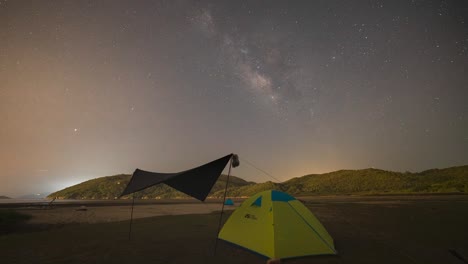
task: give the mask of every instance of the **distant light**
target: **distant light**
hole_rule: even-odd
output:
[[[75,127],[74,132],[77,132],[79,130],[76,128]]]

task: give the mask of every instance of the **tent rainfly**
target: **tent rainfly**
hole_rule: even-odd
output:
[[[306,206],[295,198],[285,193],[274,190],[269,190],[255,194],[243,202],[241,206],[236,209],[228,219],[219,233],[218,238],[272,259],[279,259],[300,257],[314,255],[334,255],[337,253],[334,246],[334,241],[325,228]]]
[[[136,169],[131,179],[120,197],[139,191],[158,184],[163,183],[175,189],[199,200],[203,202],[206,198],[228,162],[233,158],[233,166],[235,166],[234,162],[238,159],[235,154],[230,154],[223,157],[198,167],[178,173],[162,173],[152,172]]]

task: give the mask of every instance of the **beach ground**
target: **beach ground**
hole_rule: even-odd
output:
[[[22,229],[0,236],[0,249],[3,263],[265,263],[266,259],[243,249],[222,242],[218,243],[216,255],[214,251],[221,204],[213,202],[203,203],[183,201],[137,203],[135,207],[131,236],[129,241],[129,225],[130,207],[128,201],[123,204],[89,203],[57,205],[51,209],[42,209],[31,206],[15,208],[19,212],[32,215],[31,219]],[[433,196],[329,197],[299,197],[305,204],[319,219],[333,237],[339,254],[335,256],[317,256],[282,261],[286,263],[442,263],[464,264],[468,258],[468,196]],[[224,220],[229,216],[231,208],[227,207],[228,211],[224,215]]]

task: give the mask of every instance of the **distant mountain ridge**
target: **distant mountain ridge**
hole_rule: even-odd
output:
[[[12,198],[5,196],[1,196],[0,194],[0,199],[10,199]]]
[[[130,180],[131,175],[123,174],[118,175],[102,177],[86,181],[81,183],[64,189],[50,194],[48,198],[57,197],[60,199],[115,199],[119,197]],[[144,199],[184,198],[190,197],[164,184],[160,184],[135,193],[135,198]],[[233,176],[229,176],[229,186],[233,188],[256,184],[253,182],[248,182],[240,178]],[[215,192],[225,189],[227,175],[221,175],[215,184],[212,189],[211,195]],[[130,198],[129,195],[122,198]]]
[[[39,193],[35,194],[30,194],[22,195],[14,198],[21,199],[38,199],[38,200],[47,198],[48,193]]]
[[[234,176],[229,177],[228,197],[241,197],[250,196],[258,192],[271,189],[277,189],[295,195],[328,195],[351,194],[400,194],[435,193],[468,193],[468,165],[441,169],[433,169],[415,173],[408,172],[402,173],[377,169],[343,170],[320,174],[312,174],[299,177],[280,183],[275,183],[270,181],[261,183],[249,182]],[[116,199],[121,193],[132,176],[123,174],[98,178],[72,186],[51,194],[47,197],[58,197],[62,199]],[[160,184],[136,193],[134,198],[149,199],[176,198],[184,198],[188,196],[164,184]],[[226,181],[226,175],[221,175],[208,197],[222,197]]]
[[[365,195],[374,194],[401,194],[434,193],[468,193],[468,165],[441,169],[433,169],[415,173],[408,172],[402,173],[370,168],[359,170],[341,170],[333,172],[321,174],[312,174],[290,179],[290,180],[280,183],[267,182],[249,186],[244,186],[237,188],[229,188],[227,196],[249,196],[263,190],[274,189],[280,190],[295,195],[336,195],[359,194]],[[221,193],[215,193],[218,197]]]

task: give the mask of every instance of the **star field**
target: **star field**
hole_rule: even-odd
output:
[[[468,4],[464,1],[373,1],[369,2],[325,1],[286,2],[282,1],[181,1],[96,1],[80,2],[0,1],[0,111],[0,141],[1,195],[14,195],[32,192],[52,191],[91,178],[120,173],[130,173],[136,168],[165,172],[180,171],[234,151],[282,180],[310,173],[373,167],[399,171],[412,171],[468,164],[468,29],[467,24]],[[242,165],[233,174],[254,181],[270,180]]]

